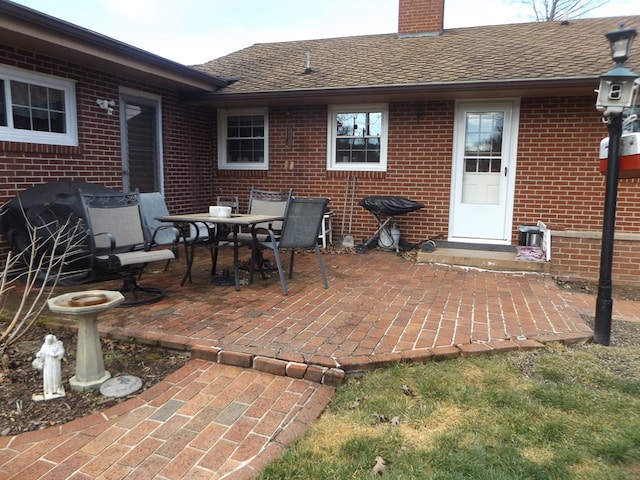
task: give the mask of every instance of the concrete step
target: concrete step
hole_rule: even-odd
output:
[[[419,251],[417,257],[417,262],[465,266],[479,268],[489,270],[512,271],[523,271],[545,273],[551,272],[551,263],[544,261],[516,260],[516,252],[501,252],[471,249],[451,248],[438,248],[432,252],[425,252]]]

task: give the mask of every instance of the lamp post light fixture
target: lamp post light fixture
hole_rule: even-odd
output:
[[[601,249],[600,268],[595,317],[594,333],[593,342],[609,346],[610,340],[612,309],[612,282],[611,278],[614,240],[616,206],[619,171],[620,143],[623,129],[624,113],[634,104],[638,89],[638,75],[627,69],[624,64],[629,57],[630,48],[636,35],[636,29],[626,29],[621,25],[619,29],[605,34],[611,45],[611,57],[617,63],[614,68],[601,76],[596,105],[597,110],[603,112],[603,120],[607,125],[609,137],[605,186],[605,198]]]

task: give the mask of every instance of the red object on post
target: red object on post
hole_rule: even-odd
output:
[[[620,145],[619,178],[635,178],[640,177],[640,131],[622,135]],[[606,174],[608,161],[608,156],[609,138],[607,137],[600,142],[600,164],[599,169],[601,174]]]

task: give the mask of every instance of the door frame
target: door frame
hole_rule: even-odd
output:
[[[450,202],[448,232],[448,240],[465,243],[478,243],[502,245],[507,245],[511,244],[517,163],[518,136],[520,119],[520,98],[496,98],[494,99],[468,100],[457,100],[455,105],[454,122],[454,130],[452,151]],[[507,182],[504,191],[502,237],[489,239],[483,237],[455,236],[453,230],[457,203],[461,195],[462,179],[458,174],[461,168],[464,157],[465,112],[471,109],[482,111],[504,110],[506,106],[510,113],[508,144],[503,156],[507,163],[501,165],[501,174],[505,176],[505,167]]]
[[[162,130],[162,97],[154,94],[125,87],[119,87],[119,102],[121,145],[122,161],[121,159],[123,191],[128,191],[131,189],[129,173],[129,161],[127,133],[126,102],[142,104],[155,107],[156,111],[156,152],[157,184],[157,191],[164,193],[163,143]]]

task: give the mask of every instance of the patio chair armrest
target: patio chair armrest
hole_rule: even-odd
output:
[[[278,233],[272,229],[270,223],[269,228],[252,226],[251,230],[253,243],[256,245],[260,246],[264,244],[270,244],[277,245]],[[262,235],[266,240],[260,240],[257,235]]]
[[[170,230],[174,232],[174,237],[172,243],[172,247],[176,247],[180,240],[181,234],[181,230],[171,225],[164,225],[158,227],[154,229],[151,239],[150,244],[152,245],[156,245],[156,236],[162,231],[166,230]]]
[[[273,222],[269,222],[267,227],[263,226],[265,224],[260,224],[252,225],[251,230],[252,235],[256,235],[262,233],[260,234],[268,235],[272,232],[274,232],[277,236],[280,232],[280,229],[274,229],[273,226]]]
[[[215,238],[216,232],[215,226],[206,222],[195,222],[190,225],[193,227],[193,236],[190,230],[188,237],[188,241],[195,243],[203,242],[207,242]],[[207,237],[202,236],[201,234],[205,229],[207,233]]]
[[[182,230],[172,225],[161,225],[155,228],[148,247],[149,248],[145,247],[145,250],[151,250],[151,248],[160,246],[162,245],[157,242],[156,237],[159,233],[164,231],[169,230],[173,233],[173,237],[171,240],[171,250],[176,258],[178,258],[178,245],[183,237],[186,243],[186,238]]]
[[[109,253],[112,254],[115,252],[116,245],[116,241],[114,235],[108,232],[105,232],[93,233],[89,230],[86,231],[86,232],[88,236],[91,236],[95,238],[104,235],[106,235],[109,242]],[[95,239],[94,242],[95,244]]]

